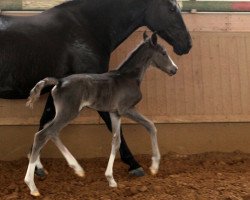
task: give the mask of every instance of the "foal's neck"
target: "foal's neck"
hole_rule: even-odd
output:
[[[88,27],[93,37],[97,39],[105,48],[110,53],[120,44],[132,33],[139,27],[144,26],[145,13],[147,6],[151,0],[81,0],[73,10],[74,3],[72,2],[72,6],[71,12],[75,14],[75,16],[78,20],[82,20],[81,23],[87,24]]]
[[[150,44],[145,43],[141,45],[134,51],[132,53],[117,70],[120,75],[123,75],[130,78],[136,79],[138,82],[140,84],[143,78],[147,68],[148,68],[151,63],[151,59],[153,54],[153,50],[147,46]]]

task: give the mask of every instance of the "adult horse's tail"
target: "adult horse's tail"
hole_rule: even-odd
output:
[[[35,102],[39,99],[41,92],[44,87],[54,85],[56,85],[60,82],[55,78],[46,78],[38,82],[35,86],[30,92],[30,97],[29,95],[28,100],[26,104],[27,107],[33,108],[33,106],[34,102]]]

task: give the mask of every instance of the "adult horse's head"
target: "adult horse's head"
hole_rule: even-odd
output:
[[[147,27],[153,31],[157,31],[158,35],[168,42],[168,43],[172,45],[176,54],[180,55],[188,53],[192,46],[192,42],[191,37],[186,27],[182,17],[180,8],[176,0],[151,0],[146,12],[145,20]]]

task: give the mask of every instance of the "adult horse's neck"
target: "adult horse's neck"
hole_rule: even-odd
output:
[[[143,44],[142,44],[131,53],[131,54],[117,69],[120,75],[124,75],[131,78],[135,79],[140,83],[142,80],[146,71],[146,70],[149,66],[150,65],[153,52],[153,50],[148,46],[149,44],[144,42]]]
[[[69,2],[69,6],[71,11],[80,22],[87,26],[91,33],[110,53],[120,44],[133,32],[139,27],[144,25],[144,13],[150,0],[83,0],[81,1],[75,1]]]

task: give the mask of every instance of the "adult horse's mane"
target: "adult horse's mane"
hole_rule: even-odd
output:
[[[53,7],[56,8],[64,8],[66,6],[73,5],[77,5],[84,2],[89,1],[87,0],[70,0],[72,1],[67,1]]]

